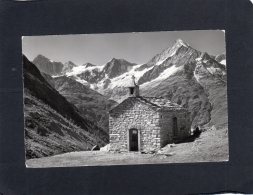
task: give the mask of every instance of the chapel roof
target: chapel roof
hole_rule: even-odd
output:
[[[131,100],[136,100],[141,102],[157,110],[163,109],[174,110],[185,110],[187,109],[183,107],[175,103],[174,103],[167,99],[162,97],[149,97],[139,96],[137,97],[129,97],[125,100],[113,108],[110,110],[112,110],[125,102]]]
[[[136,98],[140,99],[139,100],[144,102],[144,103],[153,105],[159,108],[167,108],[180,109],[184,109],[183,107],[175,103],[174,103],[167,99],[162,97],[143,97],[141,96]]]
[[[148,103],[154,104],[159,107],[161,108],[164,107],[174,108],[175,107],[179,108],[183,108],[183,107],[175,103],[174,103],[167,99],[162,97],[140,97],[138,98],[142,101],[146,101]]]

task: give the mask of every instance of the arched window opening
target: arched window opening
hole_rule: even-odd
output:
[[[133,95],[134,93],[134,87],[130,87],[129,90],[130,88],[130,95]]]
[[[178,123],[177,125],[178,121],[177,123],[177,117],[174,117],[173,120],[173,136],[177,136],[178,128]]]

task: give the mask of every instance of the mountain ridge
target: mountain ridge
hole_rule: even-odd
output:
[[[225,53],[216,56],[212,56],[205,52],[202,52],[195,49],[181,39],[177,39],[173,44],[152,57],[147,63],[141,64],[130,63],[123,59],[119,59],[113,58],[103,66],[96,66],[96,65],[81,69],[78,71],[67,74],[68,76],[98,92],[106,97],[119,102],[128,97],[127,84],[131,79],[132,75],[136,77],[136,81],[140,86],[140,93],[149,96],[164,96],[192,110],[192,115],[193,127],[200,125],[210,124],[209,123],[214,115],[213,113],[211,117],[212,108],[218,109],[215,98],[213,97],[214,91],[220,91],[220,94],[223,94],[217,102],[222,102],[227,101],[224,99],[226,92],[226,76]],[[221,113],[226,114],[225,112],[226,108],[224,107]],[[211,86],[207,87],[206,82],[210,82]],[[180,91],[185,94],[184,95],[180,94]],[[224,125],[228,121],[225,119]],[[223,85],[219,84],[223,81]],[[185,87],[185,91],[181,89]]]
[[[55,62],[40,54],[36,57],[35,57],[33,61],[32,61],[40,71],[50,75],[57,75],[61,73],[64,67],[64,64],[60,62]]]

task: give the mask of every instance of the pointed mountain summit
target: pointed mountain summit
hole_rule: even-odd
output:
[[[167,77],[168,76],[173,72],[183,68],[185,64],[190,64],[191,62],[195,63],[195,59],[198,58],[201,53],[201,52],[198,51],[194,49],[180,39],[177,39],[172,46],[165,49],[160,53],[154,56],[148,63],[141,66],[141,67],[136,70],[140,71],[144,71],[146,69],[150,69],[144,73],[138,80],[138,84],[142,84],[150,81],[157,78],[163,73],[163,77]],[[167,73],[163,71],[167,70]]]
[[[106,64],[103,69],[103,73],[108,75],[109,78],[113,78],[122,74],[132,69],[132,67],[136,65],[137,64],[133,63],[127,61],[123,59],[118,59],[114,58]]]
[[[174,45],[180,46],[189,47],[189,44],[184,42],[182,39],[177,39]]]
[[[168,58],[171,58],[182,50],[185,50],[183,51],[194,49],[190,47],[189,44],[185,43],[182,39],[177,39],[172,46],[170,46],[165,49],[160,53],[156,55],[146,64],[145,63],[145,67],[150,67],[150,66],[163,64]],[[141,70],[143,68],[142,66]]]
[[[64,65],[72,66],[73,67],[78,66],[76,64],[71,61],[67,61],[69,62],[64,63]]]
[[[65,74],[72,71],[74,67],[76,67],[78,66],[71,61],[67,61],[69,62],[64,63],[64,68],[63,66],[62,74]]]
[[[40,71],[44,73],[48,74],[52,76],[61,74],[64,66],[61,62],[56,62],[51,60],[44,56],[40,54],[38,56],[34,58],[33,62]]]
[[[92,64],[88,62],[82,65],[83,66],[86,68],[91,67],[95,67],[97,65]]]

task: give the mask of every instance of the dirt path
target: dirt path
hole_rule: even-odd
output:
[[[47,167],[90,166],[116,165],[139,164],[150,164],[175,163],[198,162],[207,162],[228,161],[228,145],[227,132],[226,128],[221,130],[210,130],[202,133],[200,137],[193,142],[177,144],[173,145],[169,145],[161,150],[161,154],[141,154],[137,152],[121,153],[115,153],[100,151],[94,151],[74,152],[58,155],[36,159],[27,160],[26,163],[27,167],[35,168],[40,167]]]

